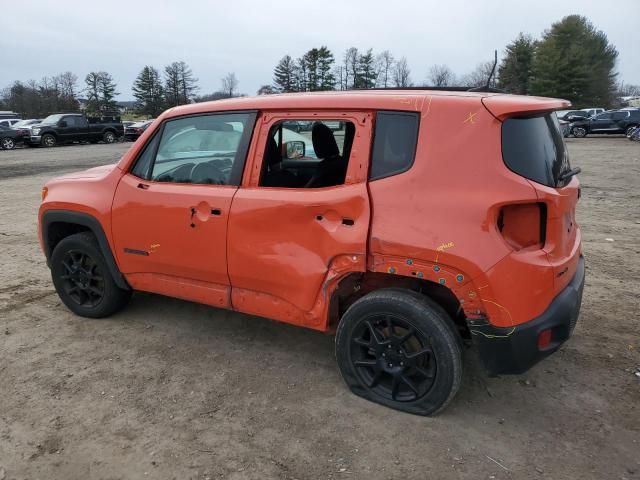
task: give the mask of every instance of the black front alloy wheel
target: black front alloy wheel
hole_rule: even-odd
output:
[[[106,317],[122,309],[128,301],[131,295],[131,290],[120,289],[115,282],[98,244],[95,237],[90,232],[80,232],[64,238],[55,246],[51,256],[51,271],[53,283],[60,298],[71,311],[78,315],[91,318],[101,318]]]
[[[89,256],[85,253],[80,251],[68,250],[61,262],[65,273],[60,276],[65,293],[79,306],[92,308],[97,306],[103,299],[105,294],[104,277],[97,263]]]

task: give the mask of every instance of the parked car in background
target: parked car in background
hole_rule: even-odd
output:
[[[606,111],[604,108],[596,107],[598,108],[592,107],[589,108],[581,109],[581,111],[586,112],[588,117],[591,117],[597,115]]]
[[[556,117],[557,116],[559,120],[563,120],[567,121],[571,118],[573,117],[588,118],[588,115],[582,110],[561,110],[557,112],[556,113]]]
[[[124,134],[126,140],[133,141],[137,140],[148,127],[156,119],[151,119],[143,121],[130,123],[129,125],[125,125]]]
[[[0,119],[0,126],[8,127],[12,127],[15,124],[21,121],[19,118],[14,118],[10,119]]]
[[[113,143],[120,137],[124,135],[124,128],[119,119],[86,117],[80,114],[55,114],[47,117],[41,123],[31,127],[29,136],[24,140],[29,146],[41,145],[47,147],[52,147],[58,144],[74,142],[85,142],[96,143],[100,141],[107,143]]]
[[[0,147],[4,150],[10,150],[14,148],[18,144],[23,143],[25,136],[21,135],[19,131],[3,125],[0,125]]]
[[[23,119],[14,124],[13,127],[17,129],[30,127],[35,125],[41,123],[43,119]]]
[[[591,133],[602,134],[629,134],[631,130],[640,124],[640,110],[615,110],[602,113],[584,120],[573,121],[570,128],[571,132],[575,137],[581,138]]]

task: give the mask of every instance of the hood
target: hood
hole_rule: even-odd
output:
[[[105,165],[91,168],[83,171],[72,173],[57,177],[53,180],[62,180],[85,179],[94,179],[101,178],[106,176],[110,173],[116,168],[116,164],[108,164],[110,165]]]

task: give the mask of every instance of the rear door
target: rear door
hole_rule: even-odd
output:
[[[234,197],[229,221],[228,244],[228,260],[234,309],[244,312],[322,329],[324,318],[316,313],[323,308],[328,300],[323,293],[333,269],[342,262],[353,263],[353,270],[364,269],[370,214],[368,192],[366,183],[372,131],[372,116],[370,112],[328,112],[316,111],[303,113],[285,112],[264,112],[257,130],[251,162],[245,172],[243,184]],[[282,185],[263,187],[269,152],[269,142],[273,140],[275,131],[281,122],[293,121],[341,120],[352,125],[354,129],[331,132],[324,137],[328,143],[335,139],[340,154],[335,158],[339,162],[346,159],[346,173],[340,183],[316,188],[297,185],[291,171],[282,176]],[[321,153],[333,149],[323,145],[319,152],[317,142],[313,152],[323,161]],[[283,144],[278,147],[283,157],[286,162],[288,146]],[[283,168],[280,162],[271,162],[274,170]],[[307,143],[311,144],[312,132],[305,132]]]

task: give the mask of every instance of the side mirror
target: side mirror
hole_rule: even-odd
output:
[[[65,120],[61,120],[58,124],[58,126],[63,128],[68,126],[67,122]]]
[[[305,156],[305,143],[302,141],[290,141],[285,143],[286,155],[286,159],[295,159],[300,158]]]

